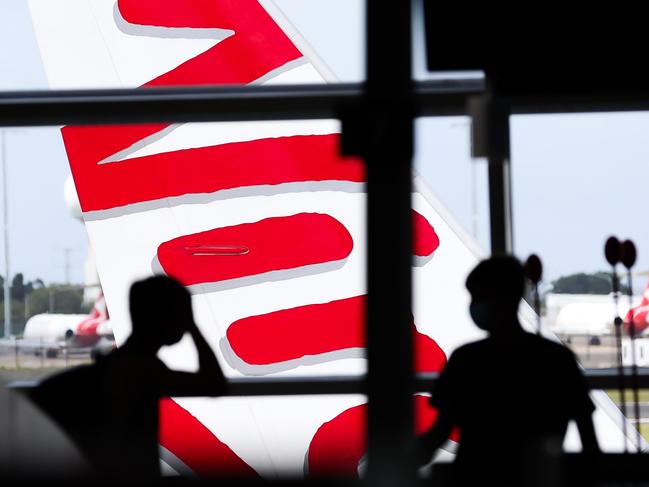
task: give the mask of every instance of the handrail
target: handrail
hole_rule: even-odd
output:
[[[322,85],[247,86],[227,86],[129,89],[89,90],[64,90],[0,92],[0,126],[40,126],[44,125],[179,122],[309,119],[338,118],[344,105],[361,99],[365,92],[364,83],[341,83]],[[419,107],[418,115],[465,115],[468,97],[483,93],[485,83],[479,79],[462,80],[435,80],[414,82],[414,105]]]
[[[228,378],[229,387],[226,396],[267,396],[290,395],[356,394],[366,394],[365,376],[323,376],[321,377],[277,377],[255,378]],[[588,385],[592,390],[613,389],[617,388],[617,369],[587,369],[583,371]],[[414,392],[419,393],[431,391],[438,377],[437,373],[421,373],[416,375]],[[7,383],[8,388],[20,390],[29,390],[37,385],[39,381],[15,381]],[[639,388],[649,388],[649,368],[639,368]],[[204,395],[200,390],[195,393],[183,395],[199,396]],[[625,372],[630,375],[630,367]]]

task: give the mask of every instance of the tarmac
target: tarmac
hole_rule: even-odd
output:
[[[20,350],[13,347],[0,346],[0,381],[7,382],[15,380],[36,380],[66,368],[92,362],[89,350],[60,350],[57,357],[47,357],[45,353],[36,353],[31,349]],[[611,336],[600,337],[601,344],[593,345],[590,338],[585,336],[573,336],[567,345],[576,355],[581,364],[586,368],[609,368],[617,366],[616,355],[615,338]]]

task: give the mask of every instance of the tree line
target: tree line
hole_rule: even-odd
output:
[[[541,291],[541,308],[543,313],[545,309],[545,298],[547,293],[564,294],[606,295],[612,293],[612,277],[610,272],[601,271],[593,273],[577,273],[564,276],[550,282],[548,286]],[[530,286],[527,286],[524,296],[525,301],[533,307],[533,291]],[[620,282],[619,287],[620,292],[624,294],[628,293],[628,286]]]
[[[597,272],[592,274],[578,273],[562,277],[552,282],[552,287],[551,292],[559,294],[589,294],[604,295],[612,293],[612,281],[610,272]],[[624,284],[620,282],[620,290],[623,294],[628,292],[628,287]]]
[[[26,282],[22,273],[17,273],[13,278],[9,287],[11,299],[11,311],[12,333],[21,334],[28,319],[35,315],[43,313],[81,314],[89,312],[91,306],[83,304],[83,286],[70,284],[52,283],[47,284],[39,278]],[[4,336],[5,278],[0,276],[0,327]]]

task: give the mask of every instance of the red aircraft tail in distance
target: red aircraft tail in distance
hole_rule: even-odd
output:
[[[624,327],[626,332],[630,335],[634,332],[636,336],[642,335],[649,327],[649,280],[643,292],[643,293],[641,302],[636,306],[630,309],[624,320]],[[632,328],[632,323],[633,325],[633,331]]]

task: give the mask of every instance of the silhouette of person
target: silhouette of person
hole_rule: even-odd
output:
[[[177,395],[219,395],[225,392],[226,382],[214,353],[200,333],[193,319],[190,294],[181,284],[167,277],[156,276],[132,284],[129,297],[132,331],[124,345],[107,355],[98,357],[95,364],[74,368],[51,377],[40,384],[30,397],[65,430],[77,444],[100,476],[116,478],[152,478],[159,475],[158,428],[158,402],[161,397]],[[187,331],[192,337],[198,353],[199,369],[196,373],[171,371],[156,357],[159,348],[178,342]]]
[[[418,461],[420,465],[428,463],[433,455],[446,441],[455,427],[459,430],[459,445],[452,471],[456,485],[523,485],[542,484],[541,479],[548,475],[546,468],[560,453],[569,420],[576,420],[584,451],[594,453],[599,451],[592,420],[594,406],[589,397],[587,385],[571,351],[562,345],[524,331],[519,323],[517,310],[524,291],[524,271],[519,261],[512,257],[495,257],[481,262],[469,275],[465,285],[471,294],[470,315],[478,327],[488,332],[488,338],[459,347],[451,356],[432,392],[430,403],[438,410],[438,421],[428,432],[418,438]]]

